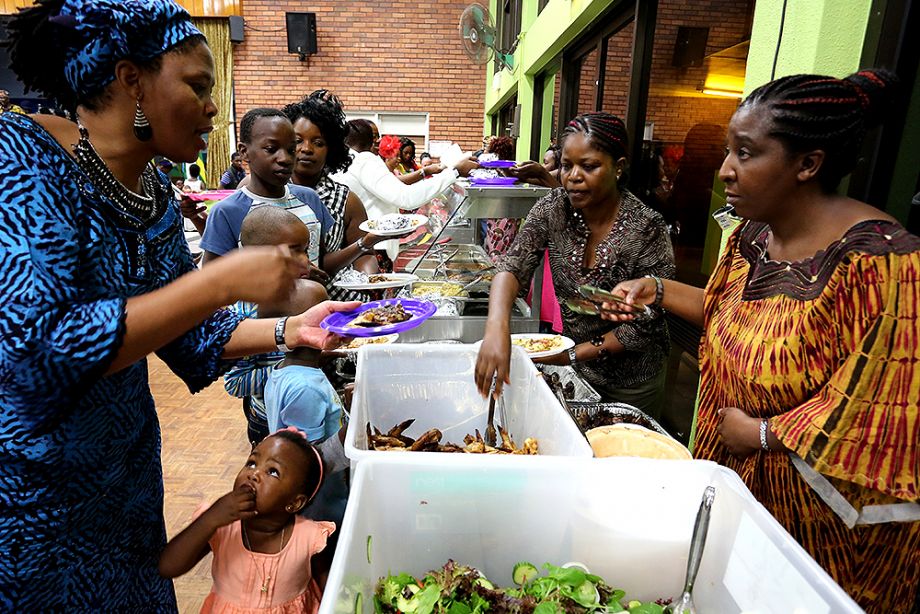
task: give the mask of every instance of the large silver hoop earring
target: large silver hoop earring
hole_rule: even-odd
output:
[[[145,142],[151,140],[153,135],[151,126],[147,117],[144,113],[140,106],[139,101],[137,101],[133,127],[134,134],[139,141]]]

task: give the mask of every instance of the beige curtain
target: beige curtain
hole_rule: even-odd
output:
[[[220,177],[229,165],[231,152],[229,135],[232,99],[232,69],[233,65],[231,44],[229,38],[229,21],[225,18],[193,18],[193,24],[206,36],[214,59],[216,84],[213,93],[213,98],[220,111],[214,121],[214,129],[210,135],[207,158],[205,168],[207,184],[210,189],[218,189]]]

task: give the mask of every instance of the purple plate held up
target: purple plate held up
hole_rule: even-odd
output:
[[[514,177],[495,177],[493,178],[472,178],[470,184],[472,187],[489,186],[511,186],[517,183],[518,179]]]
[[[516,161],[504,160],[494,160],[490,161],[479,162],[479,167],[489,169],[500,168],[511,168],[516,165]]]
[[[333,313],[326,317],[320,324],[321,328],[340,335],[351,337],[373,337],[402,332],[416,327],[433,315],[438,308],[432,301],[403,298],[404,299],[387,299],[365,303],[355,311]],[[362,313],[371,309],[397,303],[401,303],[405,311],[411,315],[410,319],[402,322],[375,327],[351,326],[347,325]]]

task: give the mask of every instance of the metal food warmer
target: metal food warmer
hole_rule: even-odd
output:
[[[537,200],[548,193],[550,189],[526,185],[487,187],[469,186],[443,226],[427,247],[418,247],[402,252],[397,262],[397,271],[416,274],[420,279],[416,286],[428,284],[427,291],[440,283],[448,295],[463,287],[462,296],[439,296],[435,301],[439,306],[438,313],[416,328],[400,334],[400,341],[408,343],[433,342],[450,342],[473,343],[483,338],[488,310],[488,298],[494,267],[482,245],[482,235],[479,220],[494,218],[525,218]],[[510,325],[511,333],[538,332],[541,292],[535,291],[530,307],[521,296],[515,298]],[[542,288],[543,268],[542,263],[534,273],[534,288]],[[413,287],[403,289],[404,295],[412,294]]]

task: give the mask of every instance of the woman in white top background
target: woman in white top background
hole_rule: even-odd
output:
[[[348,186],[363,202],[369,220],[375,220],[387,214],[397,213],[401,210],[414,211],[455,183],[460,176],[466,176],[479,165],[472,157],[463,158],[453,166],[433,175],[430,180],[407,185],[394,175],[375,151],[375,146],[379,141],[379,131],[374,123],[364,119],[350,120],[347,140],[354,160],[346,172],[335,175],[333,179]],[[395,239],[376,244],[380,248],[385,249],[390,259],[396,259],[399,243]],[[423,179],[431,173],[423,167],[416,171]]]

